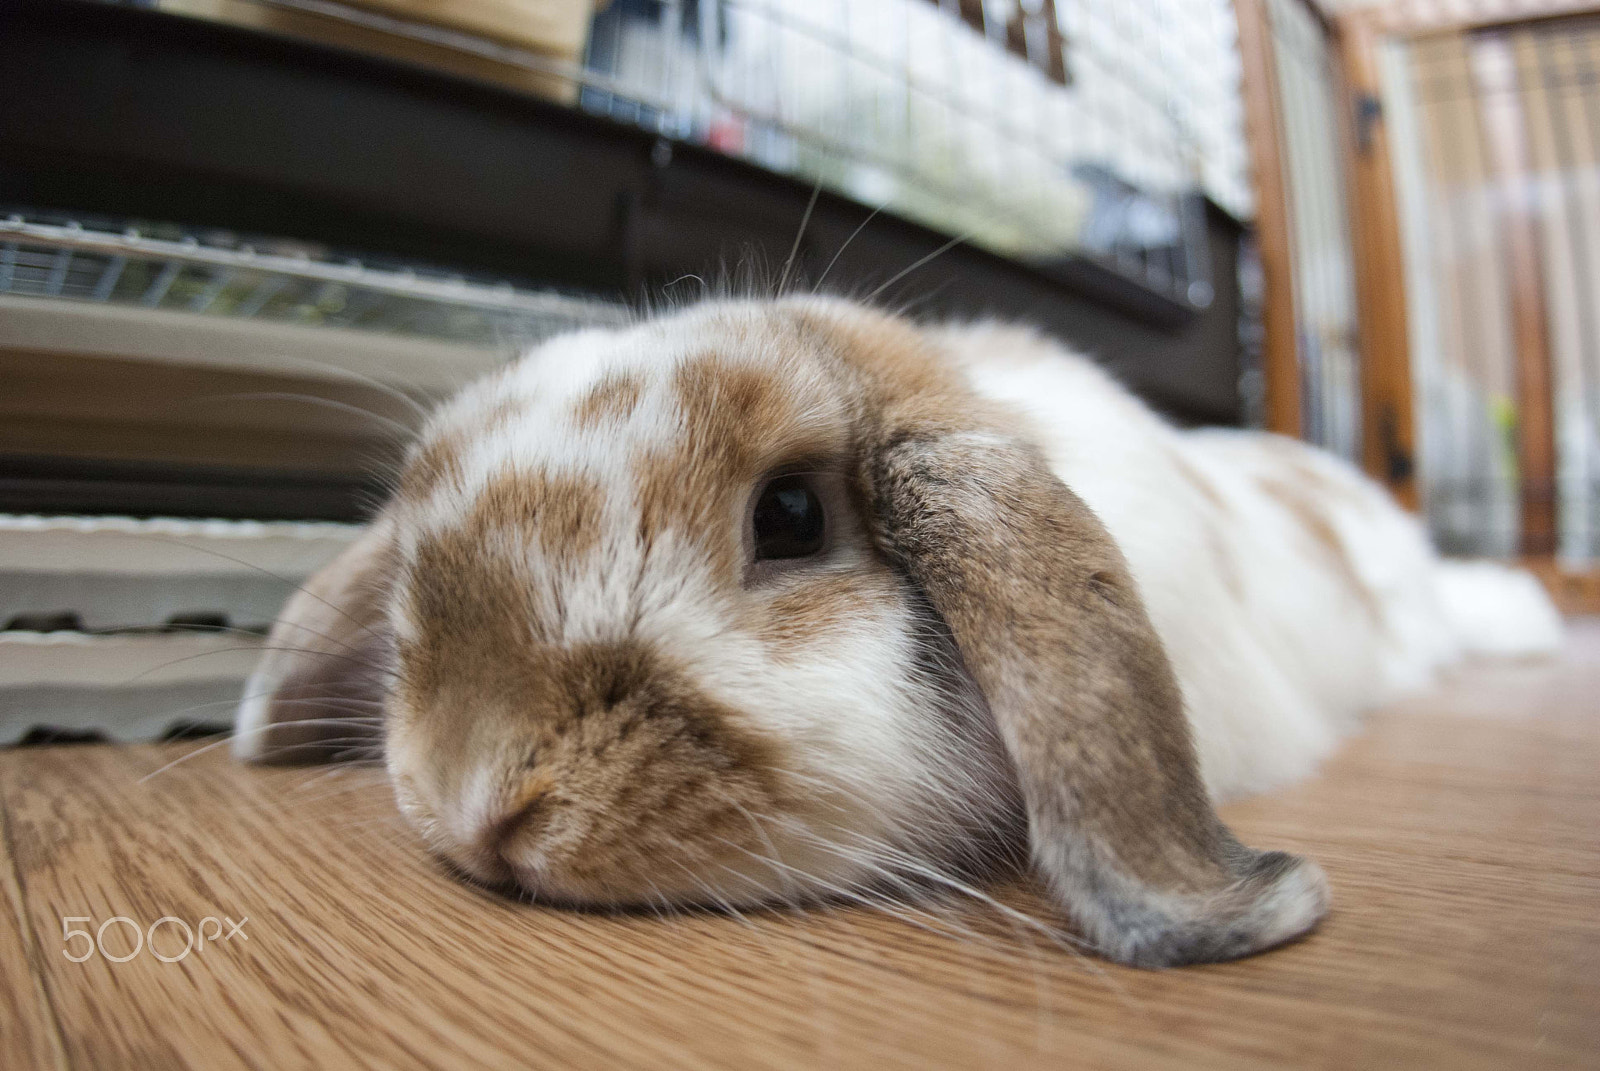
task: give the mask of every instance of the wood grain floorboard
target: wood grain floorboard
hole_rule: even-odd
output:
[[[22,892],[6,846],[8,840],[3,811],[0,811],[0,888],[5,903],[0,904],[0,1068],[64,1068],[66,1064],[59,1031],[43,987],[42,973],[38,968],[42,948],[29,923]]]
[[[239,768],[217,747],[147,779],[195,745],[37,748],[0,753],[8,909],[0,918],[0,1066],[93,1068],[508,1067],[790,1068],[795,1067],[1387,1067],[1494,1068],[1600,1067],[1600,623],[1581,623],[1560,663],[1470,670],[1440,688],[1377,713],[1316,780],[1224,811],[1247,842],[1308,852],[1325,864],[1335,887],[1334,915],[1310,940],[1239,963],[1152,974],[1077,956],[991,911],[957,907],[893,914],[848,907],[746,916],[591,916],[510,902],[451,881],[400,825],[377,770]],[[60,938],[64,916],[138,921],[247,918],[242,935],[166,963],[146,949],[124,962],[67,960]],[[1049,917],[1024,885],[998,890],[1006,903]],[[172,958],[183,946],[182,932],[170,922],[156,932],[155,949]],[[132,952],[132,930],[116,922],[104,934],[111,955]]]

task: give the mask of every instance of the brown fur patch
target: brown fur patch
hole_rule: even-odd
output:
[[[401,474],[399,495],[403,500],[415,503],[425,501],[433,492],[446,483],[458,483],[463,477],[462,461],[474,439],[503,427],[522,407],[516,399],[505,398],[468,420],[438,430],[428,439],[420,443],[408,460]]]
[[[609,374],[587,391],[574,407],[574,420],[577,428],[590,430],[609,422],[619,423],[627,419],[638,405],[644,391],[644,381],[638,374],[614,372]]]
[[[1215,512],[1215,516],[1206,518],[1203,527],[1207,550],[1219,577],[1230,594],[1236,599],[1243,599],[1245,594],[1244,583],[1237,564],[1216,527],[1218,523],[1239,523],[1239,519],[1232,507],[1206,474],[1178,452],[1172,451],[1169,456],[1182,475],[1207,501]]]
[[[916,427],[928,432],[964,430],[1000,419],[996,408],[973,394],[961,376],[921,332],[906,321],[854,306],[844,315],[821,313],[802,306],[790,314],[800,333],[834,361],[851,387],[852,400],[860,407],[858,430],[874,438],[873,431],[887,426]]]
[[[671,387],[682,414],[683,435],[680,440],[636,454],[632,466],[636,486],[640,541],[649,546],[671,529],[699,541],[717,557],[717,567],[733,577],[741,572],[731,557],[739,551],[738,532],[731,530],[752,480],[774,465],[798,460],[826,458],[846,447],[845,430],[826,420],[807,422],[794,387],[769,369],[710,354],[685,361],[674,373]]]
[[[465,436],[455,432],[443,432],[422,444],[414,452],[402,470],[398,494],[403,500],[414,503],[424,501],[440,486],[446,482],[458,482],[462,477],[462,458],[467,442]]]
[[[1333,476],[1320,465],[1312,447],[1303,442],[1278,435],[1260,435],[1256,441],[1274,455],[1294,476],[1296,480],[1314,492],[1314,496],[1340,500],[1363,510],[1371,510],[1372,499],[1364,493],[1365,489],[1355,478],[1341,479]]]
[[[434,551],[424,551],[414,582],[427,638],[403,652],[396,707],[404,712],[401,735],[424,742],[433,794],[457,792],[486,764],[504,757],[491,811],[514,817],[534,805],[527,829],[491,821],[482,832],[483,844],[457,847],[458,858],[483,874],[500,866],[492,851],[525,837],[536,839],[558,823],[580,833],[548,849],[545,863],[560,880],[557,894],[592,902],[646,903],[658,889],[683,888],[685,874],[706,867],[702,880],[714,885],[720,876],[717,859],[765,850],[749,815],[769,813],[786,803],[778,773],[783,765],[770,740],[738,728],[736,716],[694,687],[683,672],[632,641],[555,647],[532,637],[516,603],[474,589],[480,581],[504,581],[496,569],[452,583],[430,583]],[[689,880],[687,896],[701,886]]]
[[[535,540],[544,554],[556,558],[582,556],[599,544],[601,495],[599,487],[585,480],[505,471],[489,481],[460,525],[420,540],[399,590],[409,597],[411,614],[423,629],[422,639],[400,648],[401,663],[414,687],[426,693],[437,692],[453,679],[480,679],[521,658],[521,644],[559,624],[535,616],[521,555],[497,552],[509,536],[514,548]]]
[[[698,455],[731,468],[749,467],[762,442],[794,420],[793,390],[766,367],[731,361],[712,353],[683,363],[674,371],[672,387],[683,414],[684,429]]]
[[[1375,624],[1381,625],[1383,620],[1381,602],[1362,579],[1341,537],[1319,498],[1319,488],[1328,481],[1308,485],[1268,476],[1257,475],[1256,482],[1263,492],[1284,507],[1298,523],[1307,536],[1344,585],[1357,600]]]
[[[464,520],[462,538],[481,542],[491,532],[506,531],[537,539],[545,556],[579,558],[591,552],[600,542],[603,492],[596,482],[583,477],[527,472],[505,471],[490,479],[474,499],[472,510]]]

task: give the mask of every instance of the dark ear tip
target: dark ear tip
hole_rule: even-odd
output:
[[[1233,960],[1287,944],[1312,932],[1327,914],[1330,902],[1329,882],[1320,866],[1306,858],[1280,852],[1254,854],[1237,882],[1212,896],[1191,899],[1156,923],[1118,936],[1104,951],[1111,959],[1142,968],[1160,968]]]
[[[1258,856],[1251,873],[1241,884],[1246,905],[1241,919],[1253,933],[1253,940],[1238,952],[1240,956],[1273,948],[1303,936],[1312,931],[1328,913],[1331,897],[1328,879],[1320,866],[1310,859],[1283,852],[1267,852]]]

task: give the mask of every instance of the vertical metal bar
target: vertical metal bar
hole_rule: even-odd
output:
[[[796,39],[796,35],[793,31],[779,25],[772,20],[772,35],[775,53],[772,64],[774,93],[772,113],[778,117],[780,127],[787,123],[795,103],[790,99],[789,66],[787,60],[787,50]],[[770,161],[779,160],[777,144],[769,144],[766,148],[765,158]],[[792,173],[796,165],[791,154],[783,153],[784,168]],[[778,130],[769,128],[767,134],[770,143],[777,140]],[[768,0],[769,3],[778,3],[782,0]]]
[[[243,318],[250,318],[259,314],[269,301],[285,288],[289,281],[287,277],[279,275],[265,275],[249,296],[236,306],[234,314]]]
[[[610,77],[612,86],[619,85],[622,59],[623,37],[623,23],[626,16],[624,8],[619,4],[612,13],[613,17],[607,20],[610,31],[611,44],[608,57],[609,61],[609,68],[605,73]],[[607,112],[612,118],[623,121],[622,97],[613,91],[608,91],[605,100]]]
[[[1529,95],[1531,132],[1541,136],[1535,142],[1544,147],[1539,186],[1558,205],[1556,233],[1546,235],[1545,249],[1557,257],[1550,297],[1554,342],[1558,552],[1568,562],[1587,561],[1600,554],[1600,464],[1600,411],[1596,380],[1600,362],[1600,322],[1590,296],[1600,292],[1592,260],[1599,251],[1590,244],[1600,237],[1600,191],[1590,195],[1593,219],[1585,219],[1583,182],[1600,168],[1600,138],[1584,139],[1585,101],[1593,105],[1596,91],[1592,68],[1586,69],[1582,34],[1574,28],[1519,33],[1520,43],[1538,66],[1535,90]]]
[[[901,73],[902,127],[901,135],[908,154],[916,152],[918,143],[915,121],[915,102],[913,98],[913,72],[911,64],[913,16],[909,5],[902,5],[899,64]]]
[[[140,305],[149,308],[154,308],[159,306],[182,270],[183,264],[176,260],[169,260],[164,263],[160,272],[141,298]]]
[[[1049,36],[1043,29],[1042,12],[1047,8],[1047,0],[1021,0],[1019,9],[1024,56],[1035,73],[1035,77],[1021,80],[1031,97],[1030,146],[1035,157],[1030,170],[1034,177],[1032,195],[1025,203],[1043,225],[1052,213],[1053,176],[1045,164],[1048,157],[1045,147],[1049,140],[1047,130],[1050,93],[1054,91],[1049,58]]]
[[[51,267],[46,280],[44,290],[47,295],[53,297],[60,296],[74,257],[72,250],[64,247],[56,250],[51,262]]]
[[[1496,34],[1476,39],[1474,73],[1480,120],[1487,138],[1491,171],[1499,191],[1499,222],[1506,253],[1515,344],[1516,434],[1522,521],[1521,550],[1526,555],[1543,557],[1554,553],[1556,542],[1555,483],[1555,452],[1552,405],[1552,372],[1543,266],[1538,255],[1536,222],[1531,213],[1532,179],[1526,154],[1522,101],[1514,85],[1491,84],[1485,61],[1494,58],[1496,74],[1506,75],[1510,56],[1507,38]]]
[[[1571,220],[1572,273],[1580,296],[1600,292],[1600,159],[1600,87],[1595,60],[1600,59],[1600,22],[1590,22],[1584,32],[1540,34],[1546,61],[1556,45],[1564,44],[1569,55],[1569,79],[1557,98],[1560,110],[1553,117],[1563,162],[1563,199]],[[1563,549],[1565,561],[1591,566],[1600,555],[1600,315],[1591,301],[1581,298],[1576,302],[1579,319],[1579,343],[1571,402],[1575,430],[1563,447],[1569,456],[1559,457],[1575,474],[1573,493],[1560,503],[1564,525],[1574,533]]]
[[[99,302],[108,301],[112,294],[125,269],[127,262],[126,256],[118,254],[109,258],[91,294],[92,300]]]
[[[833,8],[838,17],[838,24],[845,41],[845,47],[838,52],[839,89],[843,114],[852,119],[862,114],[862,110],[853,99],[854,78],[852,68],[854,53],[849,40],[849,0],[837,0]],[[853,124],[847,127],[846,142],[853,150],[861,145],[860,129]]]
[[[667,64],[670,45],[665,30],[666,0],[654,0],[654,25],[656,37],[652,50],[652,83],[649,89],[649,97],[657,103],[652,105],[653,121],[650,125],[659,133],[665,133],[668,113],[664,103],[668,98]]]
[[[191,300],[188,306],[188,312],[201,313],[208,311],[215,300],[236,275],[235,271],[231,269],[213,270],[210,281]]]
[[[1319,283],[1322,258],[1315,232],[1318,202],[1312,184],[1317,176],[1310,158],[1311,131],[1303,74],[1293,37],[1295,10],[1281,0],[1267,0],[1274,69],[1281,103],[1282,136],[1285,144],[1285,193],[1290,224],[1296,306],[1296,334],[1301,364],[1300,373],[1305,440],[1329,447],[1325,391],[1326,355],[1323,345],[1323,311]]]
[[[962,76],[960,58],[960,36],[963,25],[960,0],[939,0],[941,10],[945,17],[941,24],[941,38],[945,60],[946,76],[953,98],[964,106],[970,81]],[[947,164],[955,174],[955,186],[970,190],[973,184],[972,171],[970,164],[970,133],[966,119],[952,104],[946,103],[941,114],[943,120]]]
[[[681,137],[685,135],[685,111],[682,100],[683,84],[683,41],[682,0],[663,0],[662,23],[662,47],[669,54],[664,70],[665,87],[664,100],[670,104],[670,113],[664,114],[661,130],[670,136]]]
[[[1581,293],[1592,294],[1600,292],[1600,21],[1589,21],[1583,30],[1571,34],[1565,41],[1570,57],[1571,94],[1566,104],[1566,122],[1561,125],[1572,135],[1586,134],[1585,152],[1571,154],[1575,164],[1572,181],[1575,187],[1590,175],[1583,202],[1586,225],[1575,241],[1585,251],[1579,275]],[[1584,380],[1582,408],[1586,430],[1588,543],[1581,552],[1589,562],[1600,556],[1600,315],[1590,302],[1581,302],[1591,329],[1587,332],[1582,364]]]

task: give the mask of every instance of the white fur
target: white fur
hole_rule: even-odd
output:
[[[1440,562],[1437,572],[1439,594],[1459,646],[1470,654],[1509,657],[1524,657],[1546,653],[1556,648],[1562,640],[1562,621],[1538,581],[1530,573],[1491,562]]]

